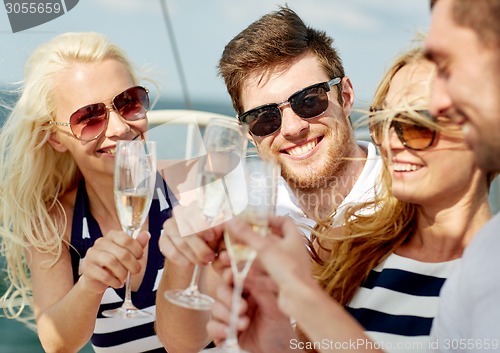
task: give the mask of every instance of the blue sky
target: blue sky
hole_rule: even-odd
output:
[[[0,42],[2,46],[0,57],[0,83],[10,83],[22,80],[23,65],[33,49],[40,44],[61,33],[69,31],[95,31],[103,33],[126,51],[137,66],[148,69],[148,76],[157,81],[161,87],[161,95],[171,100],[177,99],[182,100],[182,90],[169,38],[161,10],[160,0],[80,0],[77,6],[66,14],[46,24],[13,34],[4,7],[0,8]],[[417,30],[426,31],[430,21],[428,0],[287,0],[287,4],[299,14],[307,24],[325,31],[333,37],[343,59],[347,74],[351,77],[356,91],[358,105],[369,102],[374,90],[386,67],[397,54],[407,47]],[[228,104],[229,99],[221,78],[217,77],[216,65],[226,43],[249,24],[264,14],[275,9],[286,1],[262,0],[166,0],[187,83],[191,102],[208,101]]]

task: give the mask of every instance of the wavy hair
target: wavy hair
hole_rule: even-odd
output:
[[[321,229],[314,232],[313,241],[316,240],[320,248],[330,254],[328,261],[323,261],[315,250],[311,248],[314,261],[314,276],[328,294],[344,306],[348,304],[373,268],[375,267],[410,237],[416,227],[419,213],[419,205],[413,204],[399,200],[392,193],[392,178],[385,160],[377,186],[374,200],[354,205],[346,209],[344,216],[344,225],[340,234],[332,235],[332,230],[325,226]],[[425,60],[423,47],[420,45],[401,54],[387,70],[374,95],[373,106],[382,107],[389,89],[393,77],[403,67]],[[405,102],[403,109],[410,109],[414,111],[419,108],[414,107],[411,102]],[[387,115],[394,115],[390,108],[389,111],[383,113],[380,118],[385,119]],[[388,130],[390,124],[386,124]]]
[[[82,176],[71,154],[57,152],[47,142],[53,129],[48,122],[55,116],[54,92],[57,79],[76,63],[93,63],[111,59],[121,62],[127,69],[133,80],[138,81],[126,54],[103,35],[96,33],[68,33],[58,36],[37,48],[25,64],[24,79],[19,98],[0,132],[0,200],[0,220],[1,254],[6,258],[8,287],[0,300],[8,317],[20,318],[24,308],[32,303],[31,296],[31,284],[28,267],[30,249],[54,255],[54,260],[46,266],[52,266],[60,257],[64,246],[69,246],[65,240],[66,218],[59,197],[78,183]]]

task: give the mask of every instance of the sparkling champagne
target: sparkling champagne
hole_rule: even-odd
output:
[[[126,229],[133,232],[140,228],[144,221],[147,215],[147,211],[146,209],[148,202],[148,190],[144,189],[139,192],[130,190],[116,191],[117,203],[117,209],[121,224]]]
[[[224,237],[228,253],[231,260],[231,264],[236,273],[245,276],[257,254],[257,252],[252,248],[244,244],[236,242],[231,237],[228,232],[225,232]],[[267,220],[250,213],[246,212],[238,216],[247,221],[252,227],[253,231],[262,236],[267,236],[268,228]]]

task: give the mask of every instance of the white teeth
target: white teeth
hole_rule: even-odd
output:
[[[105,150],[105,153],[114,155],[116,152],[116,148],[112,148]]]
[[[303,145],[292,148],[286,151],[291,155],[294,156],[299,156],[303,155],[307,153],[314,148],[317,144],[317,139],[314,140],[309,142]]]
[[[420,166],[412,164],[400,163],[395,163],[392,165],[392,169],[397,172],[404,172],[415,171],[421,168]]]
[[[462,131],[464,135],[470,134],[468,133],[471,131],[471,127],[470,123],[464,123],[462,126]]]

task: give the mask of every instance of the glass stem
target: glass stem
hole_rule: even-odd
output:
[[[243,288],[244,277],[246,277],[241,273],[237,273],[234,277],[234,288],[233,292],[231,309],[231,313],[228,331],[228,335],[224,343],[224,346],[231,347],[238,347],[238,343],[237,322],[239,317],[240,305],[240,299],[242,294]]]
[[[200,271],[200,267],[199,265],[195,265],[191,279],[189,285],[187,289],[190,293],[190,294],[197,293],[199,292],[198,283],[198,279]]]
[[[131,299],[131,292],[130,279],[131,275],[129,271],[127,274],[125,289],[125,296],[123,306],[128,309],[132,309],[135,307],[134,306]]]
[[[129,271],[127,274],[125,286],[125,293],[124,302],[122,306],[123,308],[128,309],[135,309],[135,307],[132,302],[131,295],[131,287],[130,283],[131,279],[131,275]],[[137,232],[131,229],[127,229],[127,235],[134,238],[135,240],[136,233]]]

